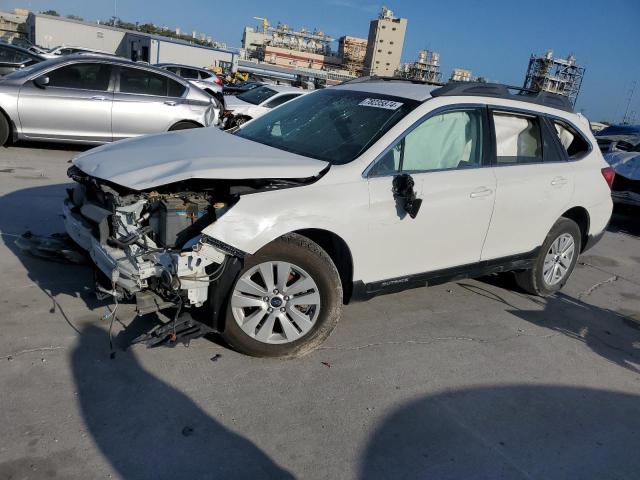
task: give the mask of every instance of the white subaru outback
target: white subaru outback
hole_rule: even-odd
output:
[[[612,211],[610,188],[614,173],[602,157],[585,118],[572,112],[568,102],[550,94],[512,94],[506,86],[494,84],[452,84],[439,88],[397,79],[365,78],[302,96],[244,125],[233,134],[211,129],[194,129],[122,141],[78,155],[68,173],[77,183],[63,204],[67,233],[91,255],[101,281],[98,290],[121,299],[135,299],[140,314],[166,308],[201,307],[199,317],[238,350],[255,356],[288,356],[304,354],[320,344],[336,326],[344,303],[404,289],[512,270],[520,286],[532,294],[549,295],[563,287],[572,273],[579,254],[602,237]]]

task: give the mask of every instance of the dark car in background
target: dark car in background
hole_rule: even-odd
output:
[[[603,129],[595,134],[598,145],[603,154],[619,151],[627,152],[633,150],[636,146],[640,144],[640,125],[613,125]]]
[[[640,143],[639,143],[629,151],[624,151],[620,150],[607,153],[604,156],[605,160],[615,169],[615,177],[612,186],[612,198],[615,204],[636,207],[640,207]]]
[[[19,70],[27,66],[44,61],[44,57],[23,48],[17,46],[4,43],[0,43],[0,76]]]

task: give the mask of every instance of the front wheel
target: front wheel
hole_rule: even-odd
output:
[[[559,290],[565,285],[573,271],[581,249],[581,230],[574,221],[567,218],[560,218],[553,227],[546,238],[535,261],[533,268],[515,274],[518,285],[529,293],[541,296],[548,296]]]
[[[296,234],[288,234],[266,246],[254,255],[248,258],[233,287],[226,311],[224,338],[236,350],[249,355],[261,357],[290,357],[301,356],[313,350],[325,340],[335,327],[340,317],[342,304],[342,287],[339,275],[333,261],[323,249],[307,238]]]

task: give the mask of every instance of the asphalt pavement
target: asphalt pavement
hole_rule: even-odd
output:
[[[155,318],[136,319],[130,305],[120,305],[113,331],[117,354],[111,359],[105,304],[94,299],[90,267],[50,262],[21,253],[14,241],[27,230],[42,235],[63,231],[59,208],[68,182],[66,171],[75,152],[64,147],[25,145],[0,149],[0,417],[0,480],[52,478],[215,479],[638,479],[640,474],[640,213],[617,213],[603,241],[580,258],[576,271],[563,292],[544,300],[518,291],[508,277],[491,277],[402,292],[347,306],[336,331],[320,349],[301,359],[283,361],[251,358],[230,350],[218,339],[198,339],[186,347],[148,349],[139,344],[124,350],[132,337],[154,325]]]

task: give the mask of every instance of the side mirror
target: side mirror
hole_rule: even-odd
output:
[[[404,211],[413,219],[416,217],[421,206],[422,200],[417,198],[414,189],[414,179],[408,174],[400,174],[393,177],[392,188],[394,197],[400,204]]]
[[[48,85],[50,80],[48,76],[42,76],[35,79],[34,80],[34,84],[38,87],[43,89]]]

